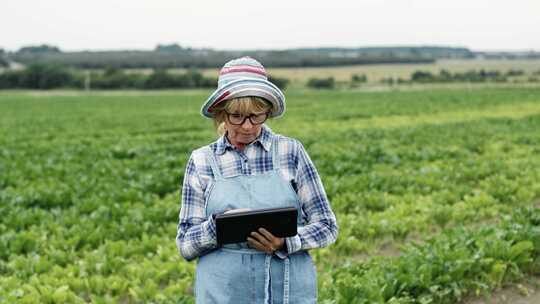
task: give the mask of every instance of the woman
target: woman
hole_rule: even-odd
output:
[[[176,241],[180,253],[187,261],[199,258],[196,271],[195,294],[197,303],[317,303],[317,286],[315,268],[307,250],[327,246],[336,240],[338,227],[320,179],[314,166],[302,145],[296,140],[273,133],[264,123],[270,117],[280,117],[285,111],[285,99],[281,91],[267,79],[264,67],[257,61],[247,56],[227,62],[220,72],[217,90],[210,96],[201,109],[202,115],[213,119],[221,136],[217,141],[193,151],[187,165],[182,190],[182,203]],[[263,229],[253,232],[246,242],[218,247],[214,215],[236,209],[252,209],[286,207],[291,206],[298,208],[298,235],[282,239]]]

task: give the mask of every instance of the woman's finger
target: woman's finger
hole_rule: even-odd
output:
[[[266,238],[267,239],[273,243],[275,241],[276,237],[271,234],[270,232],[263,228],[259,228],[258,230],[261,234],[265,236]]]
[[[249,245],[260,251],[268,253],[272,253],[274,251],[270,251],[267,247],[256,240],[254,238],[248,237],[247,240]]]
[[[273,248],[273,243],[264,236],[256,232],[253,232],[252,231],[251,236],[256,238],[260,243],[269,248]]]
[[[279,249],[283,246],[284,240],[283,238],[276,237],[270,232],[263,228],[259,228],[259,230],[272,244],[273,248],[275,248],[275,250]]]
[[[248,244],[257,249],[264,249],[265,247],[265,246],[255,239],[250,237],[248,237],[247,240]]]

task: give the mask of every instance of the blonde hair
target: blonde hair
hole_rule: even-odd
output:
[[[233,113],[238,113],[244,115],[248,115],[252,113],[260,113],[267,112],[272,110],[272,106],[269,102],[262,98],[253,96],[246,96],[244,97],[240,97],[228,100],[216,106],[212,109],[213,115],[214,124],[217,131],[218,135],[222,136],[225,132],[225,126],[226,112]]]

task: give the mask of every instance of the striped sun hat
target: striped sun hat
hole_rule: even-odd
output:
[[[260,97],[268,101],[272,104],[273,108],[270,117],[281,117],[285,110],[285,97],[279,88],[268,80],[266,72],[261,63],[250,57],[241,57],[227,62],[220,71],[218,81],[218,88],[210,96],[203,105],[201,109],[201,114],[206,117],[213,118],[212,110],[214,106],[224,101],[239,97],[252,96]]]

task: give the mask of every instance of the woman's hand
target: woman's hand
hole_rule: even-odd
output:
[[[250,237],[247,238],[248,245],[251,247],[264,252],[271,254],[280,249],[284,246],[284,238],[275,237],[268,231],[263,228],[259,228],[257,232],[252,232]]]

